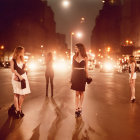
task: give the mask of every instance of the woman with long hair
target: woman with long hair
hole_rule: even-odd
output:
[[[137,69],[136,65],[135,58],[134,56],[130,56],[129,59],[129,82],[131,90],[131,102],[134,103],[135,101],[135,87],[136,73]]]
[[[46,96],[48,96],[48,90],[49,82],[50,80],[51,88],[51,97],[53,97],[53,80],[54,76],[53,63],[53,56],[51,52],[49,52],[46,57],[46,70],[45,74],[46,80]]]
[[[30,89],[28,80],[27,75],[25,69],[26,66],[24,60],[24,48],[22,47],[16,47],[13,54],[13,57],[10,64],[11,64],[12,78],[12,83],[14,95],[14,100],[15,112],[15,116],[17,119],[24,116],[24,113],[22,111],[22,106],[24,99],[25,95],[30,93]]]
[[[81,115],[82,111],[82,107],[84,96],[85,87],[86,83],[86,79],[88,76],[88,61],[86,51],[84,45],[80,43],[79,43],[75,45],[75,54],[73,58],[72,69],[72,75],[71,80],[72,84],[71,89],[75,90],[76,91],[75,102],[75,116],[77,117]]]

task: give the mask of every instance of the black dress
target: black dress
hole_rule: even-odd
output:
[[[72,84],[71,89],[78,91],[83,91],[81,92],[85,91],[86,79],[86,73],[85,68],[86,64],[85,60],[80,61],[82,62],[77,62],[74,58],[73,61],[73,65],[72,63],[73,67],[73,68],[71,80]]]

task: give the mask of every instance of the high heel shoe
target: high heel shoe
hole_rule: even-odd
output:
[[[79,118],[81,116],[82,112],[82,108],[78,108]]]
[[[78,111],[81,115],[82,111],[82,108],[78,108]]]
[[[79,117],[79,113],[78,109],[76,109],[75,114],[75,118]]]
[[[21,118],[20,117],[20,111],[15,110],[14,117],[17,119]]]
[[[129,101],[132,103],[133,103],[137,100],[134,98],[133,98]]]
[[[20,112],[20,116],[21,118],[24,117],[24,112],[23,114],[22,109]]]

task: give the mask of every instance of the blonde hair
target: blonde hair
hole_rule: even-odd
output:
[[[135,63],[136,63],[135,58],[134,56],[130,56],[129,58],[129,62],[130,64],[134,62]]]
[[[13,59],[17,60],[17,59],[19,56],[22,50],[24,50],[24,48],[22,47],[16,47],[14,50],[13,55]],[[24,61],[24,56],[20,56],[20,59],[23,63]]]

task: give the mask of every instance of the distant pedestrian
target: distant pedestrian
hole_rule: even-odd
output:
[[[82,111],[82,107],[84,96],[85,87],[86,83],[86,79],[88,76],[88,60],[85,48],[83,44],[79,43],[75,45],[75,54],[73,58],[72,69],[72,73],[71,80],[72,84],[71,89],[75,90],[76,91],[75,102],[75,115],[76,117],[81,115]]]
[[[28,80],[27,75],[25,69],[26,66],[24,60],[24,48],[22,47],[19,47],[15,48],[11,62],[12,79],[12,83],[14,95],[14,101],[15,113],[14,115],[17,119],[24,116],[24,113],[22,111],[22,106],[25,96],[25,95],[30,93],[30,89]]]
[[[132,103],[135,102],[135,81],[137,76],[136,75],[137,68],[136,65],[135,57],[134,56],[130,56],[129,59],[129,80],[131,91],[131,101]]]
[[[46,96],[48,96],[48,92],[49,82],[50,80],[51,88],[51,97],[53,97],[53,80],[54,76],[53,63],[53,56],[51,52],[49,52],[46,57],[46,70],[45,74],[46,80]]]

